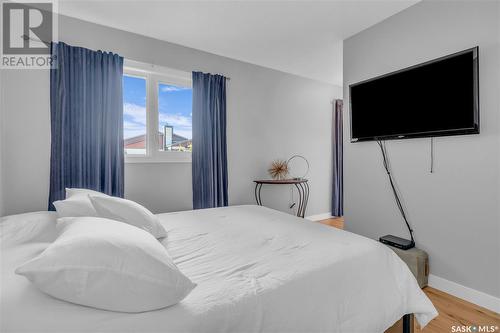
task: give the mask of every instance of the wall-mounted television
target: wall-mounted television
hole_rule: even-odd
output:
[[[350,108],[351,142],[394,139],[471,134],[479,134],[479,113],[478,46],[463,51],[371,79],[350,85]]]

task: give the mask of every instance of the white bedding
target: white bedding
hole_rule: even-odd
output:
[[[23,277],[14,274],[14,268],[41,252],[48,244],[30,236],[30,241],[22,242],[23,228],[2,223],[1,230],[0,332],[7,332],[222,332],[382,332],[407,313],[415,313],[420,324],[424,325],[437,315],[435,308],[418,286],[406,265],[389,249],[377,242],[351,233],[298,218],[260,206],[237,206],[231,207],[164,214],[158,215],[169,236],[163,242],[181,271],[198,285],[180,304],[160,310],[136,314],[119,313],[94,309],[57,300],[40,292]],[[16,245],[8,240],[12,238],[16,238]]]

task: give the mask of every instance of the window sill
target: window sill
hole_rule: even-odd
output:
[[[172,152],[170,153],[161,153],[156,156],[134,156],[126,155],[124,160],[125,164],[148,163],[191,163],[192,159],[191,158],[191,152]]]

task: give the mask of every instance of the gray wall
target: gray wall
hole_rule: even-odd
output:
[[[1,70],[3,83],[2,87],[3,99],[3,145],[2,149],[3,169],[3,198],[4,214],[46,209],[47,205],[49,176],[50,139],[49,98],[49,75],[47,70]]]
[[[4,122],[3,121],[3,113],[4,109],[3,104],[4,99],[3,96],[3,88],[2,90],[3,82],[3,75],[0,75],[0,216],[4,216],[4,205],[3,194],[4,190],[3,175],[3,160],[4,162],[3,154],[4,150],[3,148],[3,144],[4,140],[3,135],[4,132],[3,127]]]
[[[307,215],[330,212],[331,146],[331,109],[330,100],[342,96],[341,88],[288,74],[138,35],[61,16],[59,23],[59,39],[70,44],[95,49],[117,52],[125,58],[187,71],[198,70],[215,73],[222,73],[232,78],[228,85],[228,144],[230,204],[254,203],[252,179],[267,176],[266,171],[269,163],[275,158],[287,158],[296,152],[305,155],[311,163],[310,179],[311,185],[311,195]],[[50,130],[49,117],[49,83],[47,71],[19,70],[2,73],[8,84],[4,87],[5,97],[6,138],[8,143],[4,149],[5,164],[4,173],[6,191],[4,195],[6,214],[46,209],[49,175]],[[125,172],[126,196],[144,204],[155,212],[161,212],[191,209],[191,163],[151,163],[147,164],[127,164]],[[276,209],[287,210],[289,188],[264,190],[264,200]]]
[[[430,253],[431,274],[495,296],[500,296],[500,232],[499,161],[500,157],[499,112],[500,75],[499,26],[499,2],[462,1],[423,1],[344,41],[344,99],[349,100],[348,88],[349,84],[478,45],[480,49],[480,99],[481,135],[435,138],[435,173],[429,174],[429,139],[415,139],[387,142],[393,170],[412,224],[414,228],[417,245]],[[373,142],[351,144],[345,139],[345,199],[346,229],[373,238],[387,234],[408,236],[396,207],[383,169],[378,146]],[[372,103],[391,103],[389,94]],[[422,100],[417,102],[425,106],[425,87],[422,87]],[[346,118],[345,129],[348,134],[349,124]],[[345,103],[346,114],[349,104]]]

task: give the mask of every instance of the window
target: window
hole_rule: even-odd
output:
[[[169,84],[158,83],[158,101],[159,123],[159,131],[162,137],[160,150],[169,151],[192,151],[192,89]]]
[[[147,151],[146,148],[147,123],[146,102],[146,79],[142,77],[124,75],[123,78],[123,119],[123,129],[125,152],[126,155],[136,154],[145,155]]]
[[[192,146],[192,96],[191,77],[190,73],[125,60],[123,82],[124,124],[124,148],[127,163],[144,162],[190,162]]]

